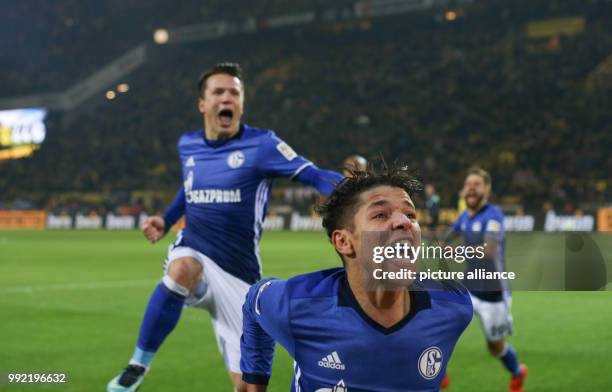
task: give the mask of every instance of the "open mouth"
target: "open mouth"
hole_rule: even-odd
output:
[[[228,127],[231,125],[234,114],[232,110],[228,109],[224,109],[219,112],[218,116],[219,122],[222,127]]]
[[[414,244],[414,237],[410,236],[402,236],[400,237],[396,237],[392,238],[387,242],[387,246],[391,246],[395,247],[397,243],[398,245],[399,243],[401,247],[405,246],[402,244],[407,244],[407,246],[411,247],[418,244]]]

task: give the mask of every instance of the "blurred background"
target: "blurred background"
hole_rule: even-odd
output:
[[[98,227],[84,218],[97,215],[103,228],[110,220],[120,225],[137,227],[140,214],[161,212],[182,182],[175,143],[182,132],[203,127],[197,108],[197,79],[202,70],[219,61],[238,61],[245,71],[246,95],[245,123],[273,129],[300,153],[324,168],[339,169],[345,157],[355,152],[369,159],[382,155],[388,160],[401,159],[416,169],[421,180],[434,186],[440,225],[454,220],[465,171],[475,163],[492,172],[494,199],[508,215],[529,218],[516,224],[538,229],[557,225],[560,215],[570,227],[611,228],[612,187],[612,2],[608,0],[484,0],[256,1],[134,1],[83,2],[71,0],[8,3],[3,10],[1,39],[0,110],[43,109],[38,111],[4,112],[0,117],[0,226],[74,227],[82,214],[82,227]],[[283,218],[276,226],[288,228],[293,211],[308,216],[315,191],[282,180],[274,189],[270,212]],[[419,201],[427,218],[425,194]]]

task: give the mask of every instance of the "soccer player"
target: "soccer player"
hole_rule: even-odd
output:
[[[275,340],[284,346],[295,361],[292,391],[314,392],[369,391],[437,391],[456,342],[472,318],[473,311],[468,292],[460,283],[449,281],[413,281],[406,279],[379,283],[369,278],[372,259],[368,260],[372,236],[388,234],[392,241],[383,243],[406,243],[420,247],[420,228],[416,218],[416,210],[410,196],[420,185],[402,168],[386,168],[381,172],[375,172],[370,168],[344,180],[319,208],[323,223],[332,244],[342,260],[344,267],[319,271],[294,277],[288,280],[264,279],[250,289],[244,305],[241,370],[250,392],[265,392],[271,373]]]
[[[491,178],[488,172],[480,168],[476,167],[469,170],[464,182],[463,192],[466,202],[466,209],[458,218],[447,235],[446,244],[462,234],[465,246],[484,246],[485,259],[479,260],[466,260],[467,272],[482,269],[493,272],[500,272],[505,271],[504,253],[505,249],[504,215],[497,207],[488,202],[491,190]],[[527,366],[519,364],[515,350],[506,340],[513,332],[510,289],[506,281],[476,280],[465,280],[464,283],[471,293],[475,313],[479,316],[486,339],[489,352],[494,357],[499,358],[503,365],[511,374],[511,378],[509,391],[514,392],[523,391],[523,383],[527,376]],[[443,384],[448,384],[449,380],[447,376]]]
[[[242,306],[246,293],[251,285],[260,279],[261,269],[259,242],[273,177],[287,177],[312,186],[327,196],[342,178],[340,174],[320,169],[298,154],[270,130],[255,128],[241,122],[244,99],[244,87],[240,66],[233,63],[219,63],[202,75],[198,85],[199,96],[198,107],[203,116],[204,129],[183,134],[179,140],[178,147],[183,173],[183,185],[162,217],[156,216],[148,218],[143,225],[144,236],[152,242],[159,241],[183,214],[186,218],[186,227],[177,234],[176,241],[170,247],[164,266],[164,277],[155,289],[147,306],[135,349],[126,369],[109,383],[108,392],[134,391],[140,386],[156,352],[178,322],[184,305],[210,310],[217,342],[235,390],[245,390],[240,373],[240,337],[242,333]]]

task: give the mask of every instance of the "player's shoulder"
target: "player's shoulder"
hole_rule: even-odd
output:
[[[244,123],[242,124],[243,130],[243,139],[249,139],[258,138],[267,139],[271,139],[275,138],[276,134],[273,130],[265,128],[254,127]]]
[[[504,215],[502,211],[496,206],[492,204],[487,204],[487,208],[483,217],[484,231],[488,233],[495,233],[504,231]]]
[[[198,140],[202,139],[203,135],[203,130],[190,130],[181,134],[180,138],[179,136],[179,141],[185,141]]]
[[[287,290],[290,298],[303,298],[326,297],[336,296],[338,291],[338,284],[340,280],[345,274],[344,268],[332,268],[294,276],[287,281]]]
[[[468,213],[467,208],[465,209],[459,213],[457,220],[460,221],[467,219],[469,217]]]
[[[472,303],[468,289],[461,283],[453,280],[437,280],[427,279],[415,283],[422,289],[428,292],[432,301],[438,301],[453,302],[471,306]]]
[[[503,213],[499,207],[493,204],[489,203],[487,206],[486,214],[489,219],[498,219],[503,221],[504,215]]]
[[[203,140],[203,130],[191,130],[183,133],[179,138],[178,143],[177,143],[179,147],[184,146],[195,143],[201,143]]]

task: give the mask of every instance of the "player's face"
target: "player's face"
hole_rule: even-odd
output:
[[[391,233],[392,235],[383,237],[390,243],[372,244],[388,246],[397,243],[407,243],[411,246],[419,246],[421,242],[421,231],[416,216],[416,209],[410,197],[403,189],[390,186],[379,186],[361,194],[359,207],[354,217],[354,230],[339,230],[343,234],[337,239],[344,240],[336,242],[336,238],[332,237],[337,250],[348,257],[360,259],[364,257],[362,245],[368,245],[371,239],[365,237],[364,233],[381,232]]]
[[[425,192],[427,196],[431,196],[433,195],[435,191],[433,186],[431,184],[427,184],[425,187]]]
[[[488,198],[490,190],[489,186],[485,184],[485,180],[482,176],[475,174],[470,174],[465,179],[463,192],[466,199],[466,203],[467,207],[473,210],[477,209],[486,203],[486,201]]]
[[[204,115],[206,136],[212,139],[226,139],[235,135],[238,131],[243,110],[244,96],[243,87],[240,79],[227,74],[216,74],[211,76],[207,79],[204,94],[199,100],[199,110]]]

